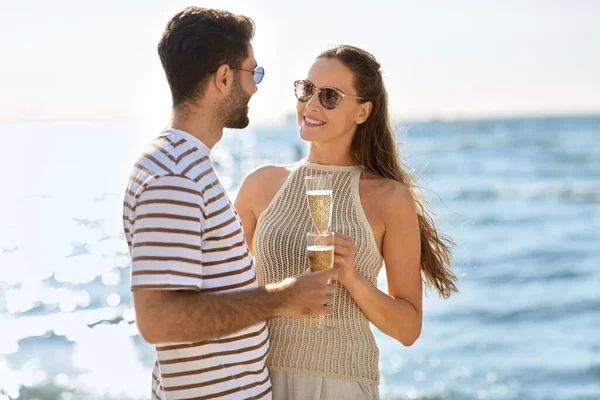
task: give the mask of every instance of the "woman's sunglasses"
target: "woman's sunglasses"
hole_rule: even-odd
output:
[[[339,103],[342,97],[346,97],[365,100],[365,98],[356,96],[346,95],[338,89],[330,87],[323,87],[318,90],[318,98],[321,105],[328,110],[334,109]],[[310,100],[317,90],[314,84],[307,80],[298,80],[294,82],[295,90],[295,95],[299,102],[305,103]]]
[[[262,80],[264,76],[264,72],[265,74],[264,68],[259,66],[252,70],[243,69],[238,67],[230,67],[233,69],[249,72],[253,73],[253,77],[255,84],[259,84]]]

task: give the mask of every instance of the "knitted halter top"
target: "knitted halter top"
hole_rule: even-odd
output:
[[[306,252],[306,233],[314,230],[307,203],[303,176],[327,173],[333,173],[333,206],[331,230],[351,236],[356,246],[355,259],[356,269],[374,285],[383,262],[361,204],[359,194],[359,182],[362,169],[356,166],[334,166],[314,164],[304,159],[292,165],[288,178],[269,205],[259,217],[253,240],[256,271],[260,285],[277,282],[289,277],[304,273],[308,267]],[[379,383],[378,363],[379,353],[367,319],[345,288],[337,282],[338,288],[334,302],[334,314],[326,318],[338,329],[320,332],[309,329],[315,322],[314,318],[277,317],[268,321],[271,345],[267,363],[269,369],[302,373],[356,381],[374,385]]]

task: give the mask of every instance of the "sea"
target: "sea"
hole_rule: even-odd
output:
[[[600,115],[465,120],[400,122],[395,125],[400,153],[433,210],[441,231],[455,240],[453,268],[459,279],[460,292],[445,300],[432,291],[425,292],[423,333],[416,343],[408,348],[374,329],[380,351],[381,399],[462,400],[600,400]],[[114,120],[102,121],[0,123],[0,191],[0,400],[149,399],[154,351],[137,332],[129,287],[130,261],[121,221],[123,194],[132,165],[145,144],[161,132],[162,127],[138,121]],[[284,122],[227,131],[211,154],[218,175],[232,200],[244,176],[259,165],[292,163],[307,155],[307,145],[299,138],[295,124]],[[381,290],[387,289],[383,271],[377,284]]]

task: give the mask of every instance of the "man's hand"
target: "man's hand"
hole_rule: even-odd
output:
[[[337,285],[328,284],[329,279],[338,279],[338,271],[334,268],[312,273],[310,272],[304,274],[288,278],[272,287],[281,293],[281,305],[278,310],[277,315],[281,316],[296,317],[301,318],[322,315],[332,314],[333,309],[330,304],[337,289]]]
[[[333,295],[337,289],[336,285],[327,285],[328,279],[338,279],[338,270],[334,268],[315,273],[306,273],[280,282],[255,289],[221,294],[205,294],[191,291],[175,290],[141,290],[133,292],[138,327],[145,340],[153,344],[160,343],[189,342],[206,340],[224,336],[275,316],[304,317],[331,314],[334,310],[327,304],[332,302]]]

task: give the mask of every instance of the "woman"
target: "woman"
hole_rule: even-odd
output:
[[[412,178],[403,169],[396,151],[388,112],[387,95],[378,63],[372,55],[353,46],[338,46],[319,55],[310,69],[306,79],[295,82],[300,136],[311,144],[308,157],[291,166],[267,166],[257,169],[246,177],[236,198],[236,208],[242,220],[246,239],[255,259],[258,278],[262,285],[300,274],[306,271],[305,234],[313,228],[305,196],[304,176],[325,173],[333,173],[333,203],[332,228],[335,233],[335,266],[339,271],[339,288],[333,303],[333,320],[337,329],[324,332],[314,332],[309,319],[275,318],[269,321],[271,347],[267,363],[271,376],[274,399],[379,399],[378,350],[368,322],[406,346],[412,345],[420,335],[422,322],[422,276],[426,283],[435,287],[441,296],[448,297],[456,289],[456,277],[450,270],[450,240],[438,232],[427,210],[414,192]],[[384,262],[387,281],[387,294],[376,288],[377,276]]]

